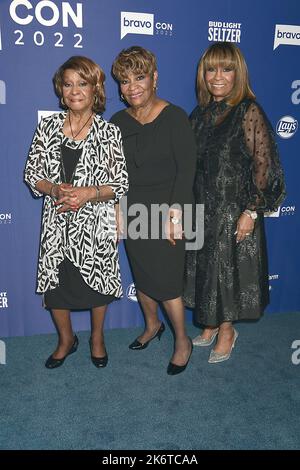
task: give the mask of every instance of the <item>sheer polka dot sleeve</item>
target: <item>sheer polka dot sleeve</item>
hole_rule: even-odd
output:
[[[252,170],[251,193],[247,208],[254,210],[262,211],[275,210],[281,202],[285,196],[285,189],[283,171],[280,163],[279,156],[272,128],[268,120],[263,111],[257,103],[251,103],[246,112],[243,121],[243,126],[246,145],[253,160],[252,165]]]

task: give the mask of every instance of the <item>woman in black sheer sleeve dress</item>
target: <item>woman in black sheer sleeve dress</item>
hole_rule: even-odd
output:
[[[188,252],[186,257],[185,290],[184,296],[186,305],[195,309],[196,322],[205,326],[202,334],[193,340],[194,346],[210,346],[217,336],[217,342],[209,357],[209,363],[221,362],[229,358],[238,335],[231,323],[237,320],[248,319],[254,320],[260,317],[269,301],[268,272],[264,225],[264,212],[277,208],[284,196],[284,182],[272,128],[262,108],[256,101],[249,84],[246,63],[240,50],[232,43],[215,43],[209,47],[200,60],[197,79],[199,104],[192,113],[191,120],[197,143],[197,168],[194,189],[196,203],[204,205],[204,244],[201,250]]]

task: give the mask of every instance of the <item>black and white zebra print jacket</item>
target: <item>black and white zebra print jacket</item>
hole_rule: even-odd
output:
[[[128,177],[119,128],[96,115],[88,135],[84,143],[82,153],[76,168],[74,179],[74,186],[109,185],[115,194],[115,200],[93,204],[89,202],[77,211],[57,215],[53,199],[47,194],[44,198],[38,272],[37,293],[43,293],[49,289],[54,289],[58,284],[58,267],[62,260],[66,257],[78,268],[85,282],[93,289],[106,295],[122,296],[122,291],[119,268],[119,262],[115,229],[115,203],[128,191]],[[42,179],[58,184],[62,183],[61,174],[61,143],[64,137],[62,132],[62,128],[66,117],[66,112],[61,112],[42,119],[36,130],[31,146],[25,169],[25,181],[30,187],[36,197],[44,196],[35,187],[37,182]]]

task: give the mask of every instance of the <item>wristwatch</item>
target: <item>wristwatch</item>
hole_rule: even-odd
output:
[[[252,211],[248,209],[246,209],[245,211],[244,209],[244,214],[246,214],[248,216],[253,220],[257,219],[257,213],[256,211]]]
[[[181,219],[177,217],[170,217],[171,223],[175,225],[177,225],[181,223]]]

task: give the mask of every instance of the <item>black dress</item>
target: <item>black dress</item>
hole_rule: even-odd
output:
[[[195,318],[197,322],[206,325],[216,326],[225,321],[259,318],[269,301],[268,271],[263,212],[274,209],[279,205],[285,195],[283,176],[272,129],[261,107],[253,100],[245,100],[234,107],[229,107],[224,101],[212,103],[206,108],[197,107],[191,115],[191,120],[197,143],[197,168],[194,189],[196,203],[204,205],[204,244],[201,250],[187,252],[186,261],[184,298],[186,305],[195,309]],[[256,210],[258,214],[253,233],[240,243],[236,243],[237,220],[245,209]]]
[[[46,291],[44,295],[44,303],[46,308],[53,309],[66,309],[70,310],[83,309],[89,309],[95,307],[103,306],[113,301],[116,297],[109,295],[104,295],[94,290],[85,283],[78,268],[74,266],[67,257],[59,264],[59,286],[54,289]],[[74,141],[66,137],[64,137],[61,147],[62,169],[62,181],[72,183],[77,164],[81,155],[84,141]]]
[[[150,217],[151,209],[163,203],[170,205],[177,203],[181,205],[193,203],[192,186],[195,172],[196,154],[194,138],[187,116],[183,110],[169,103],[152,122],[142,125],[125,110],[118,112],[110,120],[121,128],[125,155],[129,178],[129,191],[127,195],[127,209],[138,203],[143,204],[148,210],[146,217],[148,224],[147,234],[149,238],[155,222]],[[171,246],[167,240],[162,238],[164,227],[164,219],[160,220],[158,231],[160,236],[156,239],[134,239],[130,232],[130,225],[134,220],[134,216],[127,217],[128,234],[125,242],[129,260],[133,273],[136,288],[156,300],[161,301],[176,298],[182,295],[184,266],[185,244],[184,240],[177,240],[175,247]]]

